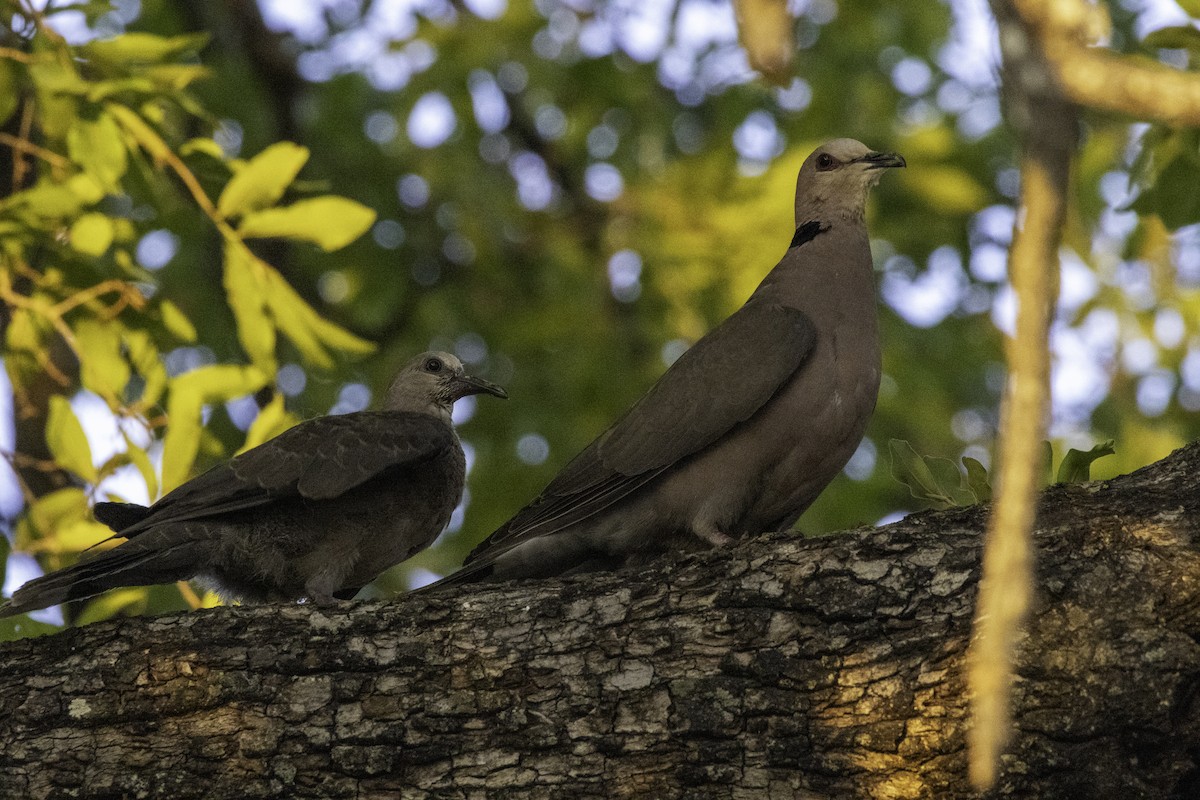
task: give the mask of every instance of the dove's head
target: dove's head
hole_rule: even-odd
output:
[[[441,417],[449,422],[454,402],[468,395],[486,393],[502,398],[507,398],[507,392],[499,386],[483,379],[466,374],[460,360],[450,353],[432,351],[423,353],[406,364],[393,381],[389,388],[383,405],[386,410],[426,413]]]
[[[868,190],[878,182],[885,169],[906,166],[905,160],[897,154],[877,152],[856,140],[844,138],[831,141],[816,149],[805,161],[800,170],[797,182],[795,209],[797,226],[809,221],[831,221],[838,218],[862,219]]]

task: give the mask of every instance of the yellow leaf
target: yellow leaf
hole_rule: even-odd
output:
[[[95,318],[84,318],[75,325],[76,340],[81,367],[81,379],[84,387],[96,393],[106,400],[112,408],[118,407],[122,395],[131,375],[131,370],[122,353],[122,336],[123,326],[116,322],[105,322]]]
[[[240,167],[222,191],[217,206],[219,212],[226,218],[262,209],[272,205],[280,198],[310,157],[308,149],[290,142],[280,142],[270,146]]]
[[[147,408],[157,404],[166,387],[168,378],[158,349],[148,332],[140,330],[131,330],[125,332],[124,341],[129,361],[137,372],[143,379],[144,383],[140,403]]]
[[[93,120],[81,117],[76,119],[69,130],[67,140],[69,154],[72,160],[79,165],[109,193],[119,192],[121,177],[125,174],[128,164],[128,154],[120,127],[110,114],[102,112]]]
[[[284,397],[280,394],[276,394],[268,404],[260,410],[258,415],[250,427],[243,445],[238,452],[240,453],[262,444],[289,429],[298,423],[298,418],[286,411],[284,404]]]
[[[76,220],[71,227],[69,233],[69,239],[72,247],[76,250],[87,255],[98,257],[104,254],[112,243],[115,232],[112,220],[104,214],[95,212],[85,214]]]
[[[53,539],[47,543],[46,552],[53,552],[62,554],[79,553],[113,536],[113,531],[103,524],[86,518],[82,518],[58,526]]]
[[[167,407],[169,424],[164,440],[162,463],[162,488],[164,492],[172,490],[187,479],[199,450],[201,437],[201,413],[203,405],[225,401],[253,393],[266,384],[268,378],[258,368],[223,364],[201,367],[170,380],[170,394]]]
[[[122,431],[130,461],[137,467],[147,488],[147,494],[153,500],[158,497],[158,483],[155,468],[148,455],[143,449],[134,443]]]
[[[81,424],[75,415],[68,400],[59,394],[50,397],[46,434],[47,444],[56,462],[89,482],[95,482],[97,475],[89,445]]]
[[[252,363],[273,374],[276,366],[275,355],[276,336],[275,327],[267,313],[267,294],[269,290],[267,273],[272,270],[249,251],[243,242],[232,239],[226,242],[223,281],[230,307],[234,314],[238,338],[244,350]]]
[[[184,342],[194,342],[197,337],[196,329],[191,322],[173,302],[163,299],[159,305],[159,311],[164,327],[174,336]]]
[[[271,208],[245,215],[238,231],[245,237],[281,237],[312,242],[327,252],[342,248],[361,236],[374,222],[376,215],[370,208],[346,198],[330,195],[299,201],[284,208]]]
[[[113,102],[106,104],[105,108],[113,117],[138,143],[151,157],[157,163],[162,163],[173,155],[170,148],[157,132],[151,127],[135,112],[128,108],[117,103]]]
[[[209,41],[210,35],[206,33],[195,33],[167,37],[143,32],[130,32],[107,39],[94,40],[79,46],[79,50],[85,57],[119,64],[140,64],[163,61],[197,51]]]
[[[81,520],[87,517],[87,500],[84,491],[75,487],[68,487],[42,496],[30,507],[21,522],[28,525],[18,525],[17,546],[22,549],[35,549],[29,546],[36,539],[51,539],[57,530],[77,520]],[[45,545],[36,549],[49,549]]]
[[[124,611],[135,613],[144,610],[147,604],[147,589],[141,588],[128,587],[111,591],[89,602],[74,622],[78,627],[111,618]]]
[[[10,350],[29,352],[35,352],[41,349],[44,326],[40,325],[33,312],[28,309],[18,308],[12,311],[12,316],[6,331],[6,344]]]
[[[298,295],[294,289],[275,270],[268,268],[266,273],[270,287],[267,296],[268,305],[279,327],[309,362],[325,368],[333,365],[325,349],[326,346],[352,354],[365,354],[373,351],[374,345],[322,317]]]

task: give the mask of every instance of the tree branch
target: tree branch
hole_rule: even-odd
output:
[[[664,562],[647,571],[457,589],[332,610],[293,606],[243,607],[106,623],[0,646],[0,798],[162,796],[181,799],[402,796],[406,798],[772,798],[978,798],[967,782],[965,668],[986,507],[914,515],[893,526],[813,539],[778,533],[732,549]],[[1040,579],[1026,635],[1019,641],[1013,710],[1018,729],[996,791],[1011,797],[1192,798],[1200,791],[1200,510],[1200,446],[1194,445],[1147,469],[1104,484],[1056,486],[1042,496],[1036,538]]]
[[[1079,0],[1060,0],[1050,3],[1039,0],[1006,0],[1037,39],[1039,46],[1053,67],[1054,77],[1061,90],[1071,101],[1080,106],[1174,126],[1200,127],[1200,75],[1175,69],[1152,60],[1119,55],[1104,49],[1089,47],[1088,43],[1105,34],[1108,24],[1105,9]]]
[[[973,698],[970,772],[974,786],[984,789],[994,786],[1004,747],[1011,734],[1009,708],[1015,646],[1028,609],[1033,580],[1031,536],[1050,404],[1049,333],[1058,291],[1058,252],[1064,220],[1072,155],[1076,145],[1076,111],[1058,89],[1050,59],[1031,25],[1002,0],[992,2],[1000,31],[1004,96],[1007,118],[1021,139],[1021,197],[1009,258],[1010,278],[1017,296],[1018,310],[1015,337],[1007,348],[1009,376],[998,445],[997,503],[990,521],[975,626],[977,637],[971,649],[969,683]]]

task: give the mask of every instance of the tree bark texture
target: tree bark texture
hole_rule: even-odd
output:
[[[975,600],[986,507],[915,514],[898,524],[815,539],[775,534],[720,552],[664,560],[644,571],[454,589],[329,610],[295,606],[246,607],[102,623],[52,636],[0,644],[0,797],[5,798],[642,798],[973,798],[966,780],[964,663]],[[1043,495],[1036,531],[1038,576],[1032,616],[1019,643],[1014,700],[1015,735],[992,796],[1054,798],[1200,798],[1200,445],[1191,445],[1155,465],[1109,482],[1053,487]]]

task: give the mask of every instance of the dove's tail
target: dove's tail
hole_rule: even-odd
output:
[[[128,544],[116,547],[72,566],[30,581],[16,591],[8,603],[0,607],[0,618],[11,616],[66,602],[88,598],[113,588],[167,583],[192,577],[201,561],[199,549],[203,544],[194,540],[186,540],[154,548]]]
[[[96,519],[114,531],[118,533],[146,518],[151,511],[148,507],[132,503],[99,502],[94,505],[93,512]]]

